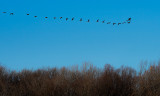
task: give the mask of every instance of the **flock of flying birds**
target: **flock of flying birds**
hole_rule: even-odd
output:
[[[96,22],[100,22],[103,23],[116,25],[117,23],[117,25],[124,24],[130,24],[131,22],[131,18],[129,18],[125,21],[120,23],[119,21],[119,23],[111,22],[105,22],[105,20],[101,21],[99,20],[101,19],[97,19]],[[64,19],[62,18],[64,17],[53,17],[54,21],[56,19]],[[79,19],[80,23],[81,22],[85,20],[82,18]],[[72,21],[76,20],[75,19],[74,17],[70,19]],[[92,20],[89,19],[85,22],[90,22]],[[70,20],[68,19],[70,18],[64,18],[66,21]],[[14,13],[9,13],[10,15],[14,15]],[[7,14],[7,12],[2,12],[5,14]],[[39,16],[34,16],[36,18]],[[49,17],[44,17],[47,19]],[[25,15],[29,15],[31,14],[27,14]]]

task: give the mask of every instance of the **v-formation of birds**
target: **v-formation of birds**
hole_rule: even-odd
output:
[[[113,22],[105,22],[105,20],[101,21],[98,19],[97,18],[96,22],[100,22],[103,23],[116,25],[117,23],[117,25],[129,23],[128,24],[132,23],[131,22],[131,18],[128,18],[126,21],[122,22],[117,22],[119,23]],[[70,18],[64,18],[67,22],[69,20],[74,21],[75,20],[74,16],[73,18],[68,19]],[[63,19],[63,17],[53,17],[54,21],[56,19]],[[84,21],[86,21],[82,18],[79,19],[80,22]],[[88,19],[87,19],[86,23],[87,21],[88,23],[92,20]],[[14,15],[14,13],[9,13],[10,15]],[[34,16],[34,18],[37,18],[39,16]],[[7,12],[2,12],[5,14],[7,14]],[[30,16],[28,15],[31,15],[27,13],[26,15]],[[49,17],[44,17],[47,19]]]

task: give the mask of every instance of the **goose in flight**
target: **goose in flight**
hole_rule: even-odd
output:
[[[119,26],[121,23],[118,23]]]
[[[82,18],[79,20],[82,21]]]
[[[33,16],[36,18],[38,16]]]
[[[101,22],[104,23],[105,23],[105,19],[104,21]]]
[[[10,13],[10,15],[14,15],[14,13]]]
[[[47,18],[49,17],[44,17]]]
[[[31,14],[26,14],[29,15]]]
[[[127,19],[129,20],[126,20],[129,25],[131,21],[131,18]]]
[[[4,12],[2,13],[6,13],[8,12]]]
[[[114,26],[116,23],[113,23]]]
[[[66,18],[66,22],[68,19],[69,18]]]
[[[72,19],[73,22],[74,18],[74,16]]]
[[[56,19],[56,17],[53,18]]]
[[[131,17],[130,19],[129,17],[127,21],[131,21]]]
[[[88,19],[87,22],[90,22],[90,19]]]
[[[61,20],[63,17],[60,17]]]
[[[98,20],[95,22],[99,22],[99,18]]]

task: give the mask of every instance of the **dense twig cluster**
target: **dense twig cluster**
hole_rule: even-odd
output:
[[[98,69],[94,67],[91,65],[87,66],[87,64],[84,64],[83,68],[81,68],[75,67],[71,69],[63,68],[59,69],[55,68],[51,69],[41,69],[33,71],[34,70],[22,70],[21,72],[11,71],[7,71],[4,67],[0,66],[0,96],[160,96],[160,64],[157,66],[151,66],[150,69],[146,70],[139,74],[134,70],[128,67],[122,67],[118,69],[114,69],[111,65],[107,64],[103,70]]]
[[[131,18],[128,18],[126,21],[122,22],[116,22],[118,23],[114,22],[109,22],[111,21],[107,22],[105,21],[107,20],[100,21],[100,19],[95,20],[94,22],[97,22],[98,24],[98,22],[106,24],[111,24],[115,25],[118,24],[116,25],[126,24],[130,24],[131,22]],[[88,22],[88,23],[92,21],[89,19],[85,20],[87,19],[81,18],[77,19],[74,17],[70,18],[66,17],[52,17],[54,20],[59,19],[64,19],[66,21],[70,21],[68,20],[72,21],[77,20],[81,22],[84,21],[84,22]],[[3,12],[2,13],[4,14],[15,15],[15,13]],[[36,15],[32,17],[36,18],[39,16]],[[28,13],[25,15],[29,16],[31,14]],[[46,19],[49,17],[44,17]]]

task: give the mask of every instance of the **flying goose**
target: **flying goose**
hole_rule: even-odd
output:
[[[121,23],[118,23],[119,26]]]
[[[87,22],[90,22],[90,19],[88,19]]]
[[[113,23],[114,26],[116,23]]]
[[[10,13],[10,15],[14,15],[14,13]]]
[[[98,20],[95,22],[99,22],[99,18]]]
[[[131,21],[131,17],[130,19],[129,17],[127,21]]]
[[[82,18],[79,20],[82,21]]]
[[[73,22],[74,18],[74,16],[72,19]]]

